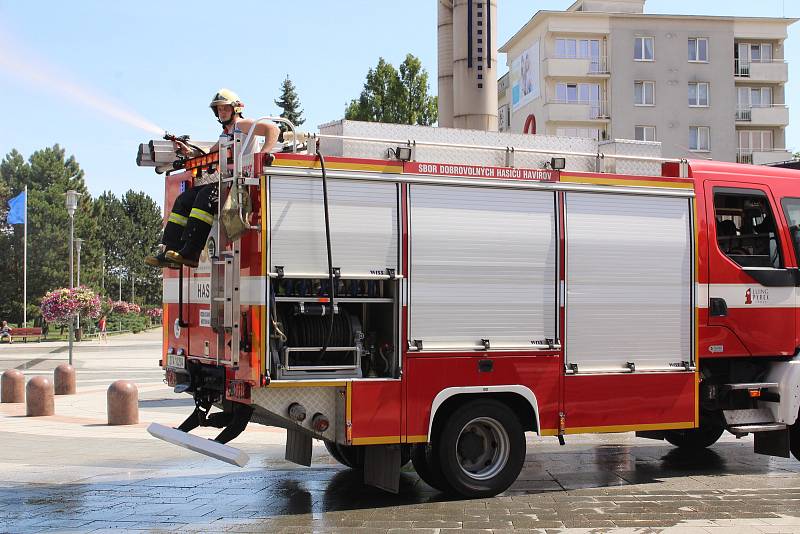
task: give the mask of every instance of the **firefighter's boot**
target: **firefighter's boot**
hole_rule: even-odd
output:
[[[181,265],[166,258],[166,250],[163,250],[158,253],[154,255],[147,256],[144,260],[147,265],[155,267],[162,268],[179,269]]]
[[[166,251],[166,260],[191,267],[198,267],[200,255],[205,245],[213,223],[213,215],[208,212],[197,208],[193,208],[183,235],[184,245],[179,251],[171,250]]]
[[[171,213],[168,221],[164,229],[162,241],[162,249],[158,254],[147,256],[144,261],[148,265],[161,268],[169,268],[176,269],[181,268],[179,264],[166,258],[166,252],[169,250],[175,250],[181,247],[180,240],[187,222],[187,218],[173,212]]]

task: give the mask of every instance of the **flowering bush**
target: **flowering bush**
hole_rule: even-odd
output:
[[[162,317],[162,308],[151,308],[146,311],[146,315],[151,318],[158,318]]]
[[[130,303],[123,301],[116,301],[112,303],[111,309],[112,313],[118,314],[122,315],[130,313],[139,313],[140,309],[138,305]]]
[[[62,324],[67,322],[79,313],[84,317],[97,318],[101,311],[101,299],[92,290],[84,286],[71,289],[67,288],[55,289],[44,296],[41,303],[41,309],[44,319],[49,322]]]
[[[131,314],[137,314],[137,315],[141,313],[141,307],[138,305],[134,303],[128,303],[128,313]]]

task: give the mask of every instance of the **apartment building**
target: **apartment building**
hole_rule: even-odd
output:
[[[784,92],[789,73],[783,53],[788,26],[798,19],[780,18],[644,14],[645,0],[578,0],[565,11],[538,11],[499,51],[507,54],[508,71],[498,82],[499,127],[501,131],[540,133],[600,139],[620,138],[662,142],[663,156],[701,158],[761,164],[792,159],[784,139],[789,116]]]

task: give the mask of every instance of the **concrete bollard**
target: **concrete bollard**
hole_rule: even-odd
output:
[[[76,373],[74,367],[66,363],[62,363],[55,368],[54,375],[55,395],[71,395],[76,393]]]
[[[107,394],[107,412],[109,425],[127,425],[138,424],[139,420],[138,407],[138,388],[133,382],[124,380],[117,380],[108,387]]]
[[[0,381],[0,403],[21,403],[25,402],[25,387],[24,374],[18,370],[14,369],[9,369],[4,372]]]
[[[26,389],[26,415],[30,417],[33,416],[50,416],[54,415],[54,392],[52,380],[44,376],[35,376],[29,380]]]

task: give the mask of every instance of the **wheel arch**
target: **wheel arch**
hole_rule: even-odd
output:
[[[466,402],[478,399],[493,399],[509,406],[517,416],[522,426],[524,431],[533,431],[540,435],[540,422],[537,398],[531,389],[522,385],[495,385],[493,386],[478,386],[452,387],[443,389],[435,396],[431,406],[427,437],[428,441],[432,439],[437,417],[443,417],[450,413]]]

